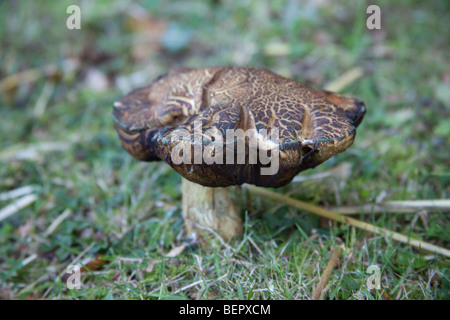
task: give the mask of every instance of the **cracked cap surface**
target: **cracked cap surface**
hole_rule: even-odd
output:
[[[123,98],[114,103],[113,119],[123,147],[136,158],[145,161],[164,160],[186,179],[210,187],[223,187],[248,183],[266,187],[280,187],[290,182],[297,173],[309,168],[313,168],[336,154],[345,150],[353,143],[357,127],[363,118],[367,108],[361,100],[346,97],[327,91],[313,89],[303,84],[280,76],[265,69],[241,67],[214,67],[201,69],[179,68],[159,77],[150,85],[133,91]],[[243,163],[236,164],[238,155],[234,155],[234,165],[226,161],[226,150],[230,147],[226,131],[231,129],[248,132],[248,138],[255,138],[259,141],[257,147],[264,150],[267,156],[275,155],[273,145],[279,146],[279,169],[274,174],[262,175],[261,168],[270,167],[259,160],[251,162],[249,154],[251,147],[247,138]],[[179,149],[187,143],[191,152],[182,154]],[[179,164],[174,158],[174,154],[189,160]],[[198,164],[195,157],[199,150],[204,157]],[[221,160],[210,163],[204,159],[208,157]],[[236,153],[238,149],[236,138],[232,144]],[[278,135],[275,140],[271,134],[276,131]],[[223,142],[228,142],[221,148],[216,147]]]

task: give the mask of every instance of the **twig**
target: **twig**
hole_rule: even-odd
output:
[[[325,287],[331,273],[337,264],[339,260],[340,250],[339,248],[335,248],[331,255],[331,256],[322,276],[316,288],[313,293],[312,298],[312,300],[321,300],[321,298],[322,292]]]
[[[316,206],[268,190],[250,185],[244,186],[252,193],[267,197],[310,212],[328,219],[356,227],[365,231],[384,236],[400,242],[408,244],[416,248],[421,249],[445,256],[450,258],[450,250],[425,242],[411,238],[402,234],[391,231],[387,229],[375,226],[371,224],[338,214]]]

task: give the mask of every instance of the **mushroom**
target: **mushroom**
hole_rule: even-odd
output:
[[[289,183],[299,172],[316,166],[349,147],[353,142],[357,127],[362,120],[366,110],[363,102],[357,99],[344,97],[335,93],[313,89],[304,84],[285,78],[265,69],[244,67],[212,67],[199,69],[189,68],[177,68],[158,78],[148,86],[133,91],[123,98],[114,103],[113,119],[123,147],[138,160],[147,161],[163,160],[182,176],[182,209],[186,229],[189,235],[198,237],[201,229],[213,230],[227,240],[243,232],[241,215],[229,193],[229,187],[246,183],[264,187],[281,187]]]

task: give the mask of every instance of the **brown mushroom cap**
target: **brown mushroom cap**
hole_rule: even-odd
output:
[[[135,90],[114,104],[113,116],[116,128],[124,148],[137,159],[145,161],[164,160],[186,179],[210,187],[223,187],[248,183],[266,187],[279,187],[287,184],[301,171],[316,166],[349,147],[353,142],[357,128],[367,110],[361,100],[344,97],[335,93],[312,89],[304,84],[282,77],[262,68],[214,67],[198,69],[185,68],[175,69],[157,79],[149,86]],[[258,160],[256,164],[249,160],[249,144],[246,140],[245,164],[232,164],[225,162],[226,144],[221,155],[213,154],[218,150],[210,147],[215,145],[210,133],[221,136],[225,144],[228,129],[254,130],[253,138],[266,129],[267,136],[259,137],[260,142],[275,143],[279,146],[279,170],[273,175],[261,175],[261,168],[270,166]],[[188,143],[192,148],[190,162],[175,164],[171,153],[180,151],[180,143]],[[211,153],[217,158],[222,157],[224,163],[195,163],[195,148],[205,154]],[[274,141],[267,138],[276,128],[279,140]],[[185,133],[180,139],[179,131]],[[266,151],[270,157],[270,147]]]

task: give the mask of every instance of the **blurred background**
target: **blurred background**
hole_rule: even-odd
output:
[[[263,67],[316,88],[322,88],[347,74],[358,74],[340,93],[364,100],[368,111],[358,130],[354,145],[319,168],[301,174],[298,179],[284,189],[299,198],[325,206],[356,206],[386,200],[449,199],[450,193],[450,8],[449,1],[342,1],[246,0],[172,1],[154,0],[132,1],[40,1],[1,1],[0,6],[0,208],[5,208],[27,194],[35,196],[0,220],[0,297],[41,298],[71,297],[110,298],[161,297],[161,287],[167,295],[198,298],[196,285],[187,291],[178,289],[199,279],[189,264],[194,257],[191,253],[179,257],[179,263],[168,267],[154,260],[183,240],[179,183],[181,178],[166,165],[158,163],[137,163],[122,149],[114,129],[111,114],[113,102],[135,88],[146,85],[175,66],[201,67],[223,65]],[[390,295],[395,298],[448,298],[448,263],[436,260],[419,262],[411,249],[400,250],[381,241],[366,257],[363,253],[354,262],[361,271],[366,262],[392,263],[385,280],[395,282]],[[246,211],[260,247],[270,240],[277,245],[270,250],[286,245],[294,257],[297,252],[291,241],[305,241],[301,235],[318,231],[325,237],[330,236],[330,229],[308,215],[292,218],[292,210],[273,203],[253,199]],[[411,234],[448,248],[450,237],[448,213],[438,212],[433,214],[371,217],[372,222]],[[58,275],[75,258],[89,257],[95,261],[99,254],[110,256],[111,263],[81,292],[65,291],[57,285]],[[364,277],[354,274],[354,282],[331,294],[330,298],[371,298],[373,294],[361,291]],[[381,7],[381,30],[368,30],[366,9],[371,3]],[[66,22],[72,13],[65,12],[70,5],[80,6],[81,29],[67,29]],[[239,294],[212,287],[201,297],[240,298]],[[307,289],[285,296],[282,290],[258,298],[306,298]],[[306,177],[322,172],[331,172],[331,179],[318,180]],[[182,272],[186,282],[161,285]],[[217,269],[205,273],[206,277],[217,278],[221,273]],[[99,278],[116,285],[114,289],[100,284]],[[319,263],[321,258],[309,252],[308,258]],[[133,262],[117,259],[121,255],[137,260]],[[398,273],[408,274],[399,285]],[[218,263],[209,260],[205,256],[203,265]],[[19,195],[11,195],[11,191],[20,189]],[[64,219],[51,225],[63,213]],[[296,225],[301,225],[304,233],[299,233]],[[362,252],[364,244],[354,245]],[[249,292],[249,285],[239,292]]]

